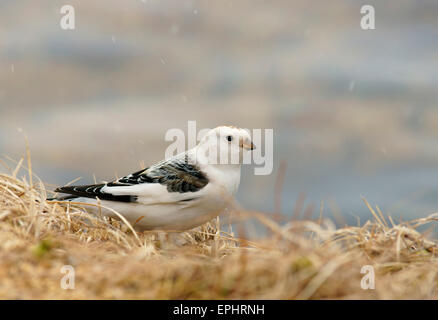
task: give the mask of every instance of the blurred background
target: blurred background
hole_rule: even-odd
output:
[[[438,2],[434,0],[352,1],[331,1],[181,0],[29,1],[1,0],[0,8],[0,155],[10,166],[14,166],[5,156],[18,160],[25,152],[25,142],[20,127],[29,137],[34,172],[51,188],[82,176],[78,183],[84,184],[99,180],[110,180],[161,160],[168,143],[163,138],[169,128],[187,129],[187,120],[196,120],[198,129],[225,124],[248,128],[274,128],[274,172],[269,176],[254,176],[252,166],[245,166],[237,199],[245,208],[269,212],[282,211],[289,219],[305,210],[307,216],[318,217],[322,202],[324,216],[335,217],[342,223],[357,223],[357,216],[363,222],[371,217],[360,197],[377,206],[396,220],[424,216],[438,210]],[[360,27],[360,7],[366,4],[374,5],[376,12],[376,30],[363,31]],[[59,24],[61,17],[60,8],[66,4],[73,5],[76,16],[76,30],[62,30]]]

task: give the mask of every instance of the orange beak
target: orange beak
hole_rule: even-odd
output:
[[[244,143],[242,141],[240,147],[241,147],[246,150],[252,150],[256,149],[255,145],[250,141],[248,141]]]

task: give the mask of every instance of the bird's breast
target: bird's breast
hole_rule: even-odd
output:
[[[225,191],[233,196],[237,192],[240,182],[240,167],[228,166],[230,167],[222,167],[216,168],[209,173],[210,180],[212,189],[217,189],[221,190],[221,192]]]

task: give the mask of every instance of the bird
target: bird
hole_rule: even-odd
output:
[[[152,230],[165,230],[183,231],[195,228],[213,219],[230,208],[230,203],[238,189],[241,177],[241,167],[244,154],[256,149],[248,132],[244,129],[232,126],[219,126],[207,132],[194,148],[159,162],[146,168],[110,182],[89,185],[65,186],[56,188],[54,192],[66,194],[50,200],[77,202],[87,205],[87,211],[95,214],[99,213],[111,217],[122,216],[139,231]]]

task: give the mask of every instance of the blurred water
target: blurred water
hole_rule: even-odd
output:
[[[164,134],[170,128],[186,129],[188,120],[196,120],[199,128],[228,124],[251,128],[274,128],[274,173],[268,176],[253,176],[251,167],[245,167],[237,199],[247,208],[274,212],[274,189],[279,162],[284,161],[287,167],[282,194],[282,211],[291,216],[300,194],[306,194],[305,206],[314,205],[314,217],[318,216],[320,203],[324,203],[324,214],[330,216],[334,210],[351,224],[370,215],[361,200],[362,196],[396,219],[423,216],[438,210],[438,142],[438,109],[436,105],[438,78],[438,3],[434,1],[335,1],[315,6],[304,1],[238,1],[216,2],[194,1],[150,1],[116,1],[70,2],[76,8],[77,30],[67,32],[59,28],[61,1],[18,2],[0,1],[0,154],[18,158],[24,153],[24,140],[16,128],[22,128],[28,135],[32,151],[34,170],[46,182],[53,185],[63,184],[79,176],[84,176],[83,183],[92,182],[94,173],[98,179],[109,180],[138,169],[140,160],[147,165],[162,159],[166,145]],[[364,31],[359,28],[361,4],[373,4],[376,9],[376,30]]]

